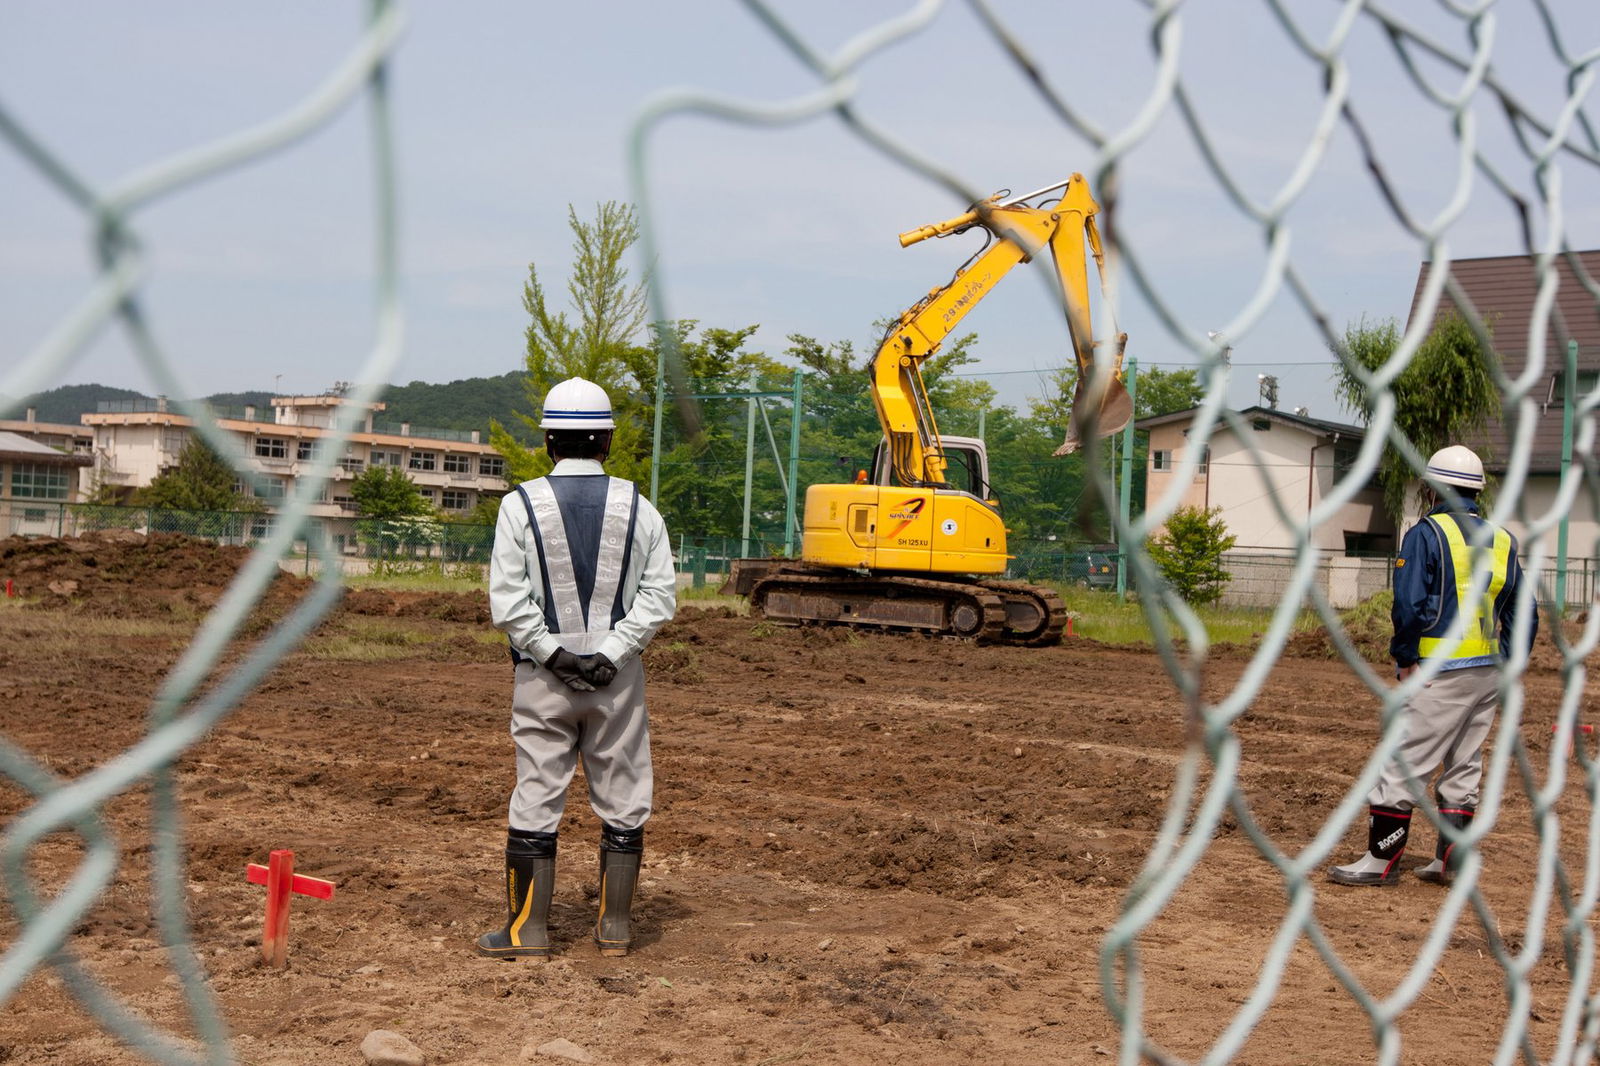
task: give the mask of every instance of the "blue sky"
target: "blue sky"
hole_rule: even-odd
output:
[[[456,0],[408,6],[409,27],[393,64],[406,345],[393,381],[443,381],[517,370],[522,348],[521,286],[532,261],[553,295],[563,289],[570,252],[567,205],[587,216],[598,201],[630,198],[625,141],[645,103],[666,90],[691,89],[772,105],[814,93],[820,82],[746,6],[732,0],[601,4]],[[692,114],[669,117],[650,132],[647,175],[669,313],[718,326],[760,325],[755,346],[777,355],[792,332],[872,347],[875,321],[893,315],[942,282],[977,245],[971,237],[898,247],[898,232],[961,212],[966,203],[939,182],[882,154],[825,114],[788,126],[751,126]],[[156,334],[195,394],[253,388],[315,393],[356,373],[372,339],[372,207],[368,118],[359,104],[302,143],[142,209],[135,220],[153,269],[144,297]],[[260,5],[11,1],[0,38],[0,104],[96,187],[284,112],[313,89],[358,40],[366,5],[321,0]],[[1223,193],[1170,98],[1150,123],[1136,123],[1160,79],[1148,6],[1132,0],[1096,4],[991,0],[1062,96],[1107,134],[1140,133],[1120,159],[1119,231],[1177,323],[1164,323],[1123,270],[1116,315],[1141,366],[1195,366],[1206,332],[1234,323],[1261,287],[1268,260],[1264,231]],[[770,5],[819,53],[832,54],[888,18],[928,10],[928,25],[862,63],[852,103],[869,121],[976,192],[1031,190],[1102,165],[1097,147],[1057,118],[965,3],[793,1]],[[1323,99],[1322,73],[1290,40],[1265,0],[1197,0],[1179,7],[1176,69],[1206,132],[1247,195],[1268,203],[1305,158]],[[1336,126],[1310,180],[1286,214],[1291,261],[1333,323],[1405,315],[1424,249],[1384,205],[1347,128]],[[58,323],[92,279],[89,222],[14,151],[0,145],[0,362],[12,367]],[[1460,174],[1450,115],[1411,84],[1373,18],[1359,15],[1343,47],[1355,106],[1408,210],[1428,220],[1451,203]],[[1020,406],[1069,351],[1046,271],[1025,266],[969,317],[981,373]],[[1304,308],[1278,285],[1264,313],[1235,333],[1230,403],[1255,403],[1260,373],[1277,375],[1281,406],[1336,419],[1329,357]],[[1546,119],[1557,116],[1567,87],[1532,0],[1506,0],[1493,8],[1492,72]],[[1467,207],[1446,231],[1452,256],[1514,255],[1523,249],[1510,201],[1474,173]],[[1574,247],[1600,247],[1600,182],[1591,164],[1560,155],[1562,226]],[[110,331],[53,381],[152,388],[118,333]],[[1533,169],[1489,99],[1473,104],[1473,136],[1509,182],[1537,200]],[[1550,0],[1566,46],[1576,55],[1600,47],[1600,7],[1587,0]],[[1442,5],[1389,3],[1450,50],[1471,53],[1466,26]],[[1348,4],[1286,1],[1307,37],[1326,40]],[[1421,67],[1443,94],[1454,93],[1460,74],[1424,57]],[[1536,241],[1549,239],[1549,215],[1535,206]]]

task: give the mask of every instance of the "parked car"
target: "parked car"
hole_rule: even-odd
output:
[[[1117,581],[1117,557],[1105,551],[1092,550],[1068,555],[1065,576],[1068,581],[1091,588],[1104,589],[1115,588]]]

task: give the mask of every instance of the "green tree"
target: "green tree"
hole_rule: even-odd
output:
[[[242,496],[234,490],[238,477],[235,469],[198,434],[191,434],[180,453],[177,464],[159,474],[150,484],[135,491],[130,501],[136,506],[166,510],[198,512],[259,511],[263,506],[256,499]]]
[[[634,284],[622,259],[639,236],[633,206],[610,201],[598,205],[593,221],[582,222],[569,204],[569,226],[574,234],[572,272],[566,287],[576,322],[565,311],[553,310],[535,264],[530,263],[523,303],[531,321],[525,331],[524,400],[530,413],[515,413],[535,442],[543,439],[537,415],[547,390],[560,381],[578,375],[601,385],[610,395],[618,423],[611,454],[623,468],[645,448],[645,425],[637,417],[641,399],[624,388],[630,366],[637,358],[647,310],[643,284]],[[490,426],[490,442],[507,460],[507,477],[514,483],[547,473],[550,463],[542,448],[523,444],[496,419]]]
[[[361,518],[382,520],[407,517],[433,515],[433,509],[407,474],[399,468],[386,466],[371,466],[351,481],[350,495]]]
[[[1198,605],[1213,603],[1220,598],[1229,579],[1229,572],[1221,565],[1221,556],[1235,545],[1236,537],[1228,533],[1219,508],[1204,509],[1184,506],[1176,510],[1168,520],[1162,533],[1148,543],[1148,552],[1176,593],[1188,603]]]
[[[1138,369],[1135,381],[1135,418],[1142,418],[1191,409],[1199,405],[1205,397],[1205,389],[1199,384],[1197,370],[1190,368],[1169,371],[1156,367]]]
[[[1502,402],[1492,373],[1499,356],[1484,349],[1465,318],[1453,312],[1442,316],[1389,388],[1395,400],[1395,425],[1424,457],[1484,426]],[[1356,371],[1371,373],[1386,364],[1400,344],[1401,330],[1393,318],[1372,325],[1364,318],[1348,327],[1340,343],[1332,348],[1340,360],[1335,373],[1335,394],[1365,421],[1370,420],[1375,398]],[[1406,489],[1416,474],[1391,444],[1386,448],[1376,476],[1383,490],[1385,510],[1397,521],[1404,515]]]
[[[629,436],[613,438],[613,460],[606,465],[613,473],[642,483],[648,480],[654,417],[653,392],[655,367],[670,343],[682,370],[682,382],[694,396],[716,397],[751,391],[774,391],[787,387],[788,369],[746,346],[759,327],[753,325],[735,329],[701,327],[695,320],[679,320],[668,329],[652,324],[652,345],[632,353],[628,362],[638,401],[627,416],[619,413],[619,432],[631,431]],[[741,527],[745,447],[746,404],[735,399],[699,401],[695,427],[682,425],[676,403],[663,410],[660,500],[655,500],[670,528],[692,534],[734,535]],[[764,509],[769,494],[762,488],[752,510]],[[638,440],[638,447],[627,448],[628,439]]]

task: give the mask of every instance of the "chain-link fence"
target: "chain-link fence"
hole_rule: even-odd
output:
[[[1519,519],[1529,534],[1520,618],[1548,588],[1554,561],[1545,537],[1574,516],[1600,522],[1595,416],[1600,389],[1569,386],[1571,456],[1536,507],[1528,488],[1551,346],[1568,328],[1554,310],[1558,260],[1596,313],[1600,286],[1573,256],[1567,220],[1588,206],[1568,201],[1563,174],[1600,171],[1600,139],[1589,111],[1600,51],[1578,51],[1564,33],[1570,12],[1544,0],[1520,6],[1442,2],[1434,13],[1450,31],[1424,33],[1392,6],[1359,0],[1315,7],[1263,0],[1280,35],[1271,46],[1321,93],[1298,145],[1280,145],[1285,177],[1263,195],[1246,188],[1231,159],[1260,147],[1204,117],[1187,88],[1183,4],[1147,1],[1150,79],[1141,105],[1114,129],[1091,118],[1090,89],[1052,85],[1040,52],[1073,44],[1039,37],[988,0],[970,0],[990,40],[1019,74],[1003,92],[1031,95],[1060,121],[1056,133],[1085,147],[1081,168],[1106,202],[1105,233],[1114,266],[1200,367],[1207,394],[1189,429],[1194,448],[1144,515],[1114,521],[1117,543],[1141,546],[1163,526],[1195,479],[1207,439],[1231,429],[1262,469],[1270,460],[1226,401],[1228,336],[1237,344],[1281,297],[1338,346],[1310,250],[1290,246],[1294,212],[1310,198],[1315,181],[1363,182],[1430,272],[1397,350],[1377,368],[1351,367],[1372,396],[1366,439],[1344,480],[1302,510],[1278,509],[1295,547],[1279,561],[1231,560],[1238,589],[1274,612],[1237,684],[1219,695],[1205,684],[1207,635],[1196,613],[1169,591],[1142,547],[1113,562],[1128,569],[1174,684],[1188,702],[1189,745],[1174,769],[1164,820],[1101,948],[1101,995],[1123,1033],[1117,1061],[1176,1061],[1152,1038],[1144,1011],[1142,944],[1230,818],[1281,878],[1290,906],[1250,989],[1200,1061],[1232,1062],[1271,1009],[1292,955],[1309,950],[1331,974],[1328,991],[1368,1017],[1379,1062],[1401,1061],[1401,1019],[1418,1001],[1457,930],[1475,921],[1503,977],[1508,1003],[1497,1062],[1541,1061],[1530,1036],[1529,973],[1548,949],[1546,916],[1554,915],[1569,981],[1547,1046],[1551,1063],[1593,1061],[1600,1032],[1600,1005],[1592,988],[1600,849],[1579,819],[1557,820],[1555,807],[1577,790],[1592,819],[1600,762],[1584,757],[1571,784],[1566,761],[1600,628],[1600,611],[1576,630],[1546,627],[1559,652],[1563,694],[1545,765],[1522,742],[1524,652],[1503,664],[1503,708],[1476,821],[1461,837],[1463,871],[1418,939],[1415,963],[1396,988],[1366,989],[1334,953],[1314,911],[1322,870],[1365,809],[1365,795],[1400,745],[1403,704],[1436,676],[1430,667],[1397,686],[1376,674],[1342,633],[1338,604],[1387,583],[1386,562],[1330,559],[1311,536],[1375,474],[1386,443],[1419,472],[1426,458],[1398,426],[1394,382],[1415,357],[1440,304],[1454,303],[1485,341],[1484,317],[1454,274],[1448,237],[1472,198],[1500,199],[1525,228],[1524,248],[1539,290],[1526,335],[1496,335],[1495,348],[1519,355],[1516,374],[1493,368],[1510,440],[1493,519]],[[0,872],[21,932],[0,957],[0,1004],[48,964],[108,1032],[154,1059],[170,1063],[233,1062],[224,1024],[188,937],[174,761],[220,721],[329,610],[338,594],[337,569],[240,662],[225,653],[281,563],[306,544],[311,555],[343,554],[309,516],[340,449],[330,446],[274,516],[194,515],[206,535],[258,546],[155,698],[146,735],[122,756],[71,779],[0,738],[0,776],[33,799],[0,840]],[[149,326],[139,214],[157,199],[295,144],[357,98],[370,102],[377,215],[374,345],[351,381],[388,381],[400,345],[388,73],[403,21],[398,4],[374,0],[366,31],[314,93],[273,120],[100,188],[56,153],[49,137],[0,104],[0,137],[80,211],[100,269],[61,323],[0,380],[0,393],[20,397],[56,380],[103,326],[120,326],[147,372],[167,396],[195,396]],[[1291,853],[1250,817],[1235,725],[1255,699],[1307,603],[1327,626],[1355,682],[1381,704],[1381,737],[1363,771],[1335,803],[1321,805],[1319,831]],[[858,106],[862,71],[884,50],[916,38],[944,5],[926,0],[827,52],[772,4],[748,0],[746,8],[816,79],[816,92],[775,104],[679,92],[656,100],[638,117],[629,164],[646,260],[660,268],[651,295],[656,319],[670,322],[674,249],[664,243],[647,144],[665,120],[688,113],[749,125],[780,126],[834,117],[870,151],[949,191],[955,210],[986,196]],[[1187,180],[1210,183],[1259,236],[1263,254],[1256,288],[1211,336],[1190,322],[1184,287],[1154,268],[1161,248],[1122,223],[1141,208],[1115,199],[1121,178],[1151,165],[1138,151],[1160,122],[1180,127],[1204,162]],[[118,860],[104,805],[140,782],[152,786],[154,900],[191,1023],[192,1042],[152,1029],[73,956],[71,933],[113,878]],[[1454,176],[1453,191],[1432,218],[1377,146],[1353,98],[1356,28],[1375,29],[1409,78],[1408,92],[1385,102],[1449,137],[1454,151],[1422,165]],[[1501,937],[1479,881],[1478,843],[1493,829],[1506,793],[1520,788],[1543,839],[1520,943]],[[1510,37],[1541,39],[1550,78],[1537,104],[1524,101],[1496,72],[1497,46]],[[29,856],[43,838],[64,830],[82,838],[84,857],[69,880],[47,893],[31,876]],[[102,510],[21,506],[13,531],[65,536],[109,519]],[[469,562],[486,544],[371,529],[387,558],[457,551]],[[1019,569],[1070,578],[1073,553],[1095,567],[1095,546],[1025,549]],[[1101,445],[1091,440],[1085,467],[1108,514],[1117,513]],[[1329,145],[1337,131],[1357,147],[1365,172],[1329,173]],[[734,545],[709,539],[679,547],[712,574]],[[1568,573],[1567,602],[1593,602],[1593,560]],[[196,407],[197,429],[244,470],[237,446]],[[1485,108],[1510,124],[1510,142],[1488,147],[1477,130]],[[342,444],[377,384],[354,388],[350,416],[332,428]],[[1554,843],[1577,833],[1584,863],[1570,866]],[[1419,791],[1419,811],[1438,825],[1439,810]],[[1332,1053],[1307,1033],[1307,1060]],[[144,529],[180,520],[144,513]]]

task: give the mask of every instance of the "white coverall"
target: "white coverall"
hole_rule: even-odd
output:
[[[518,781],[509,804],[509,827],[514,830],[556,833],[578,755],[583,759],[591,806],[603,823],[621,829],[641,828],[650,815],[653,783],[641,651],[675,612],[675,575],[667,529],[658,511],[628,482],[607,477],[598,460],[562,458],[546,478],[526,483],[501,500],[490,567],[489,595],[492,623],[507,635],[516,661],[511,730],[517,751]],[[562,646],[579,655],[603,654],[618,668],[612,684],[593,692],[574,691],[543,666]],[[581,477],[584,482],[552,482]]]

